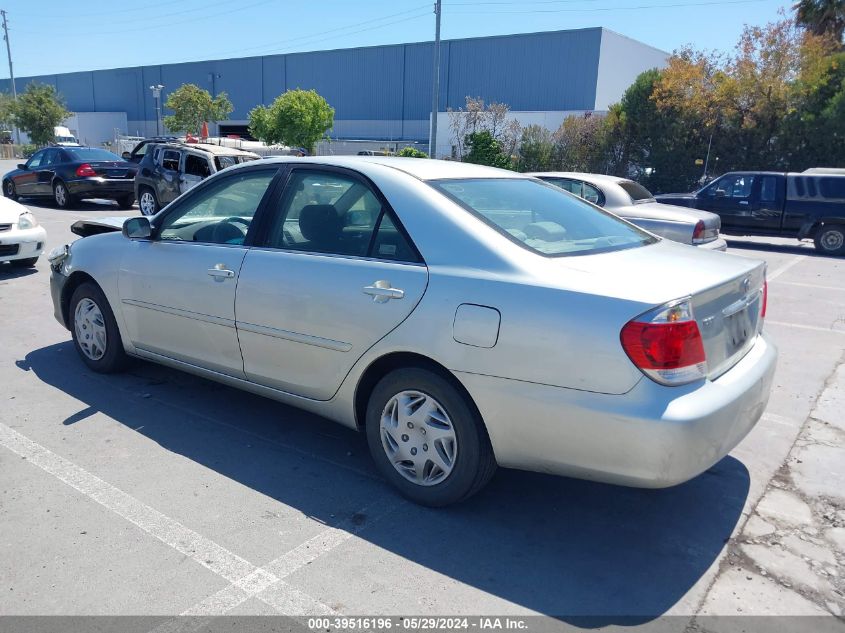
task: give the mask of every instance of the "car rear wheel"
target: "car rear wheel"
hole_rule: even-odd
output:
[[[15,187],[14,183],[10,180],[6,180],[3,185],[3,190],[5,197],[15,200],[18,198]]]
[[[33,267],[37,264],[38,257],[34,257],[32,258],[21,259],[15,260],[11,260],[10,264],[15,267],[25,268],[26,267]]]
[[[143,215],[150,216],[154,215],[159,211],[159,206],[157,198],[154,192],[149,188],[145,187],[141,189],[139,197],[139,207]]]
[[[829,255],[840,256],[845,255],[845,225],[826,225],[821,227],[814,238],[814,242],[816,250],[824,254]]]
[[[381,473],[406,497],[420,504],[434,507],[448,505],[465,499],[479,491],[495,473],[496,463],[483,423],[473,406],[461,392],[443,376],[423,368],[406,368],[392,371],[375,386],[368,403],[366,421],[367,438],[371,453]]]
[[[61,209],[66,209],[73,206],[73,199],[68,190],[66,185],[61,181],[56,181],[53,186],[54,200],[57,207]]]
[[[118,205],[121,209],[131,209],[135,201],[135,197],[134,194],[128,194],[128,195],[117,198],[116,201]]]
[[[94,371],[101,373],[111,373],[122,370],[128,359],[125,353],[114,315],[102,290],[95,283],[85,282],[74,290],[69,306],[70,328],[74,344],[83,362]]]

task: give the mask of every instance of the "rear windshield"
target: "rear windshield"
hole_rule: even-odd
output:
[[[75,160],[88,161],[122,161],[123,159],[113,153],[106,150],[94,148],[66,148],[66,150]]]
[[[648,200],[653,200],[653,195],[643,186],[633,181],[624,180],[618,183],[621,188],[630,196],[633,202]]]
[[[655,242],[655,238],[624,221],[589,204],[581,199],[554,186],[535,180],[507,178],[503,179],[463,179],[428,181],[431,185],[515,242],[528,249],[546,256],[578,255],[637,247]]]

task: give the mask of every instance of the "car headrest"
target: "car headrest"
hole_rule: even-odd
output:
[[[299,224],[302,235],[306,240],[319,244],[333,243],[342,235],[342,223],[334,205],[306,205],[300,212]]]

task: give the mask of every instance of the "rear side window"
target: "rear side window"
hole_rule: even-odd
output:
[[[203,178],[210,176],[211,172],[210,167],[206,158],[191,154],[186,155],[185,168],[185,173]]]
[[[611,214],[598,209],[578,198],[568,195],[556,187],[533,180],[517,178],[487,178],[428,181],[430,185],[498,231],[520,245],[538,254],[549,256],[581,255],[636,247],[654,243],[656,238]]]
[[[828,177],[819,179],[819,188],[822,196],[826,198],[835,199],[845,199],[845,177]]]
[[[621,188],[630,196],[633,202],[653,199],[653,195],[643,186],[633,181],[623,180],[618,183]]]
[[[777,193],[776,189],[777,185],[777,180],[775,176],[764,176],[761,183],[760,202],[774,202],[777,197]]]

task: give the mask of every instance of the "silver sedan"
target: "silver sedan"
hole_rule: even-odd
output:
[[[531,175],[569,191],[653,233],[671,240],[707,249],[725,251],[727,247],[726,241],[720,236],[721,220],[717,214],[673,205],[658,203],[654,197],[645,187],[631,180],[609,175],[572,172],[538,172]]]
[[[50,254],[55,317],[69,329],[82,361],[95,372],[114,372],[132,356],[167,365],[306,409],[365,432],[378,470],[407,497],[429,506],[458,502],[484,487],[498,465],[645,487],[667,487],[698,475],[726,455],[752,429],[767,404],[777,352],[762,332],[766,298],[764,263],[668,242],[535,178],[480,166],[443,161],[381,157],[318,158],[262,160],[224,170],[187,192],[153,217],[130,218],[112,233],[107,222],[73,227],[85,237]]]

